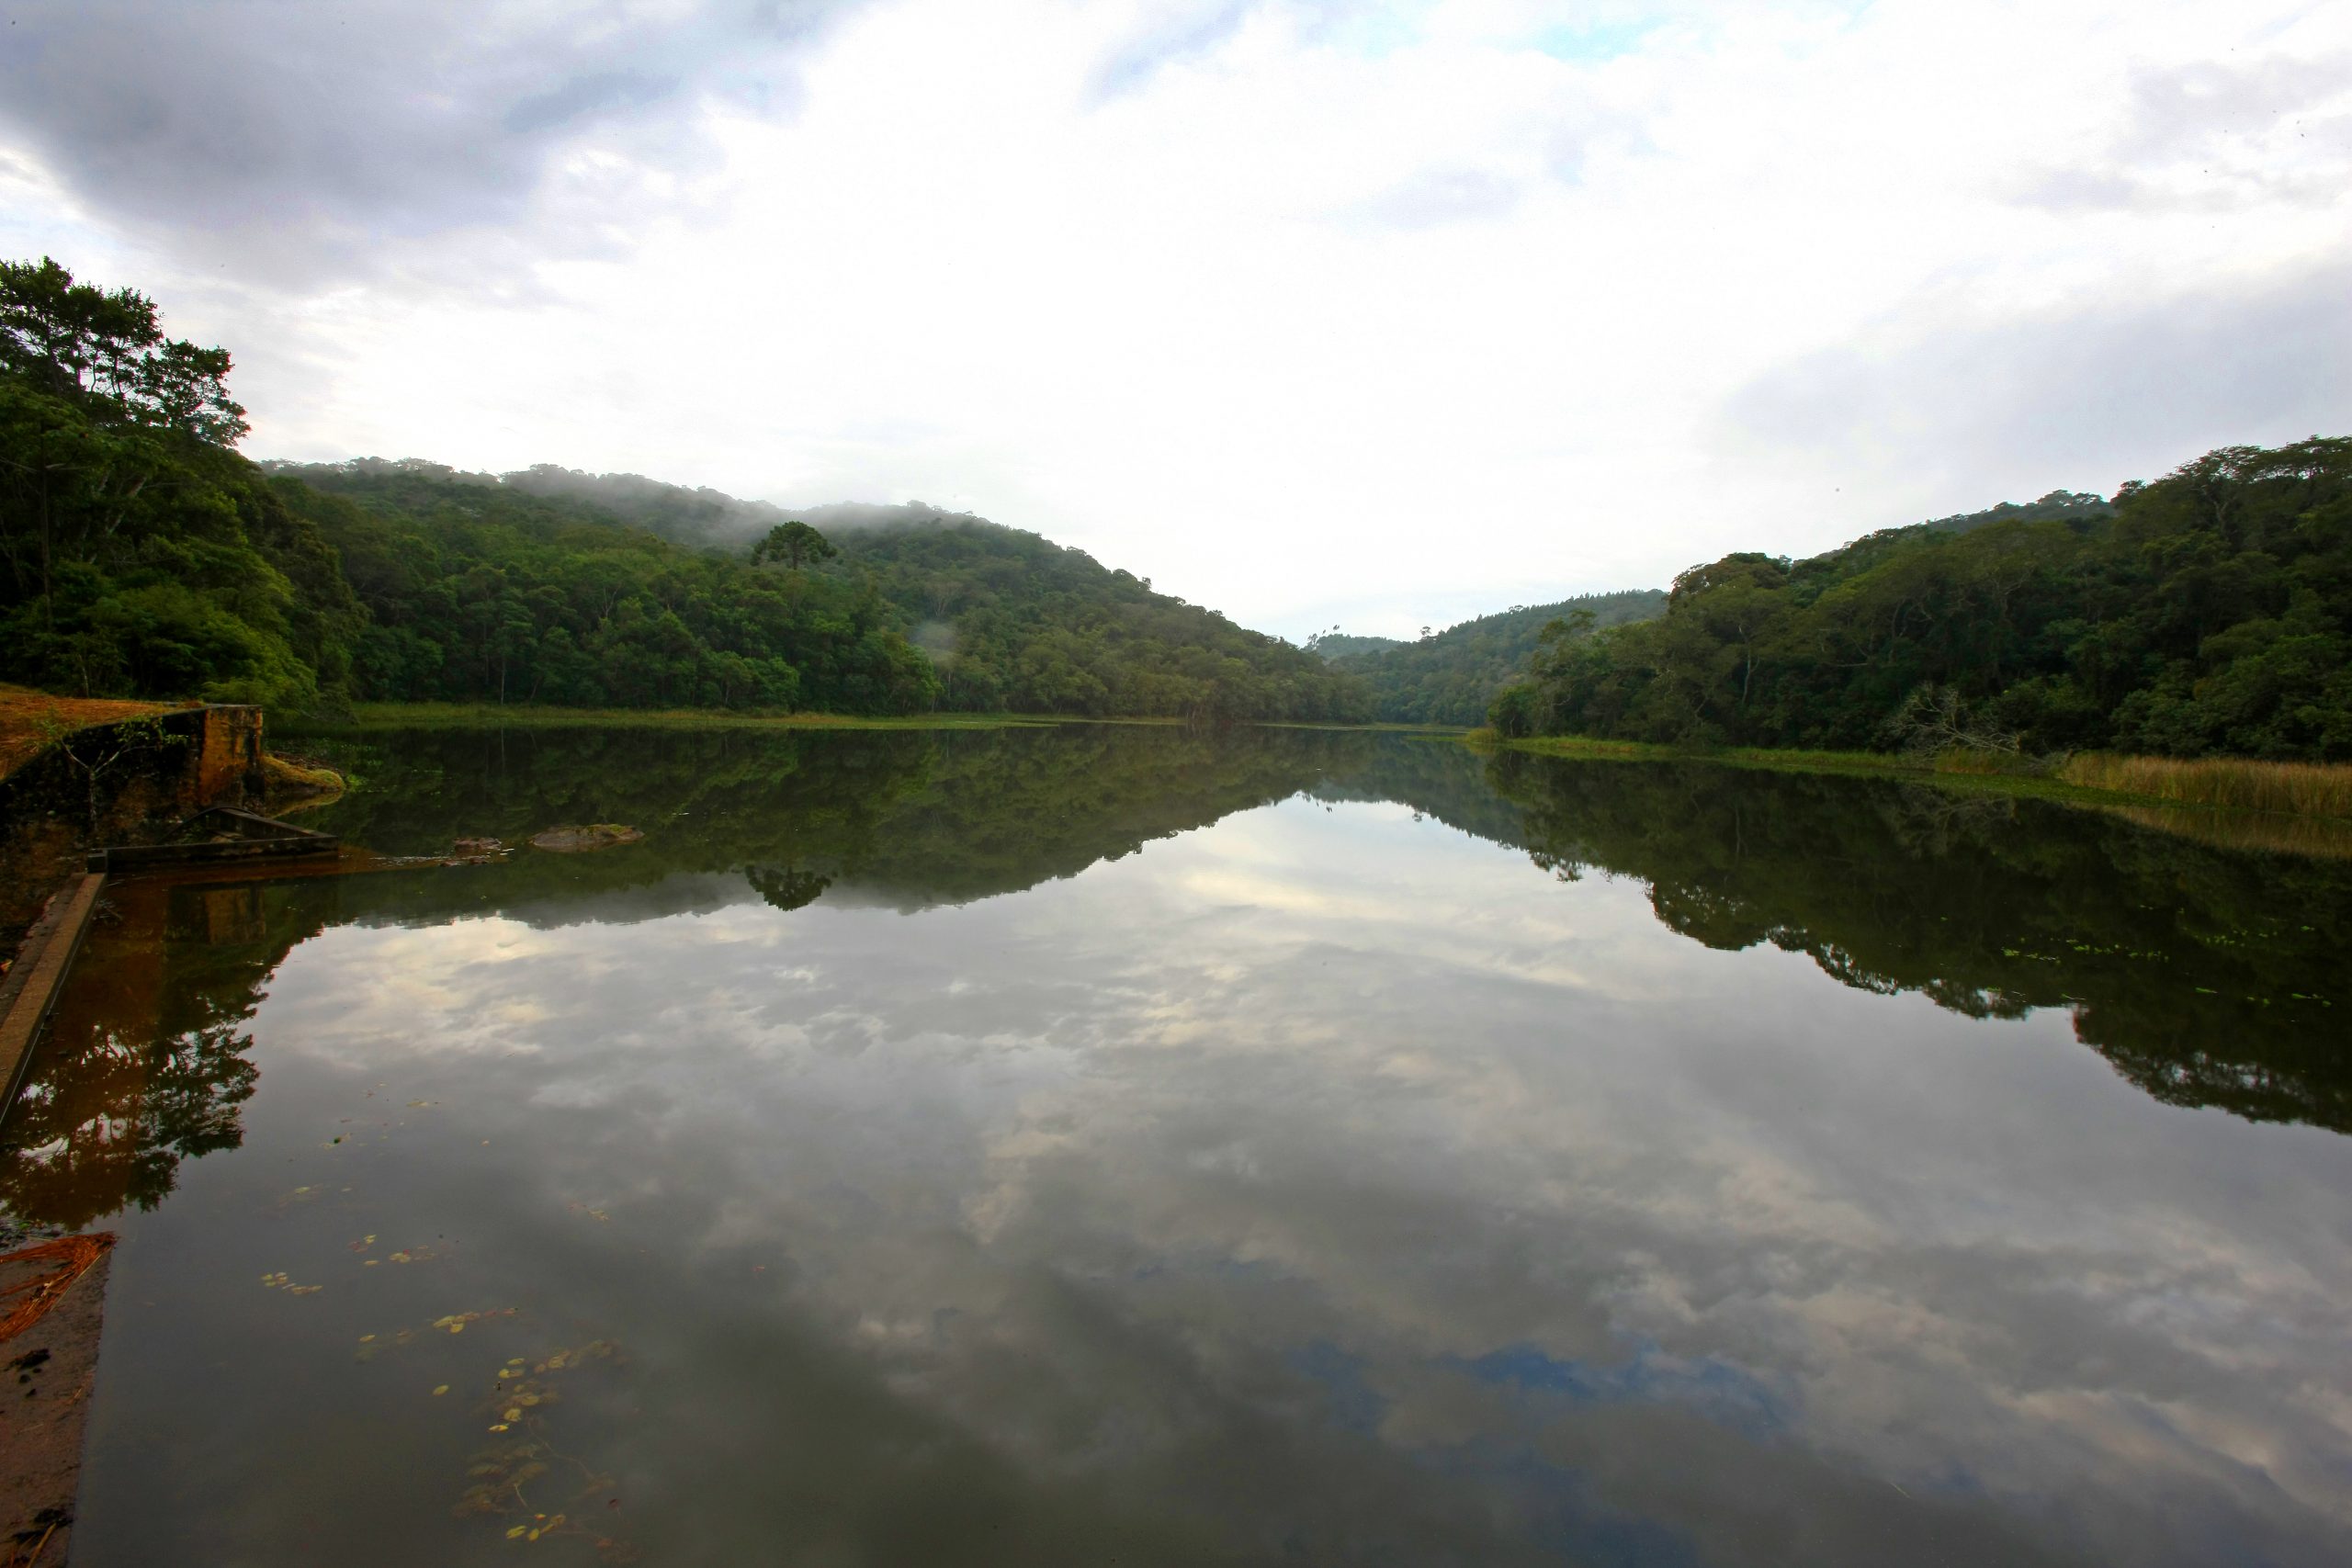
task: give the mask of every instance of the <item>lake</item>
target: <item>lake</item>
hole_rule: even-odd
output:
[[[245,885],[119,881],[0,1145],[0,1199],[18,1219],[118,1229],[75,1564],[755,1563],[2335,1563],[2352,1559],[2352,863],[2214,848],[2111,815],[1867,779],[1479,754],[1442,739],[1337,732],[1080,727],[988,731],[388,731],[338,743],[365,787],[300,820],[394,857],[573,823],[628,823],[643,840],[601,851]]]

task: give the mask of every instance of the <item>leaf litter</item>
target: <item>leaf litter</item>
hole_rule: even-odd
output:
[[[385,1350],[405,1348],[429,1333],[460,1334],[469,1323],[516,1316],[520,1309],[509,1307],[444,1315],[423,1327],[404,1327],[394,1331],[387,1337],[370,1334],[360,1336],[355,1359],[368,1362]]]

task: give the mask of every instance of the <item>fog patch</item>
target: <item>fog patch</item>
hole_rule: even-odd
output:
[[[958,637],[953,624],[947,620],[933,618],[920,623],[910,634],[910,640],[937,664],[944,666],[955,657],[958,643]]]

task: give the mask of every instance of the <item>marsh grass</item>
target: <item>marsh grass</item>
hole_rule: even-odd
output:
[[[2046,759],[1955,748],[1935,754],[1731,748],[1708,750],[1570,737],[1507,740],[1485,729],[1461,738],[1476,744],[1574,758],[1623,761],[1700,761],[1767,770],[1914,778],[1951,790],[2028,796],[2117,812],[2142,825],[2224,846],[2337,857],[2352,853],[2352,764],[2290,763],[2239,759],[2185,760],[2086,753]]]
[[[2056,778],[2077,786],[2173,805],[2352,818],[2352,764],[2285,762],[2228,758],[2178,759],[2084,753],[2070,758],[2056,770]]]

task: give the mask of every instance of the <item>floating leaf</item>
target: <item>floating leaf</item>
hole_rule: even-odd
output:
[[[445,1395],[449,1392],[450,1385],[443,1384],[435,1387],[432,1392],[435,1397]]]

